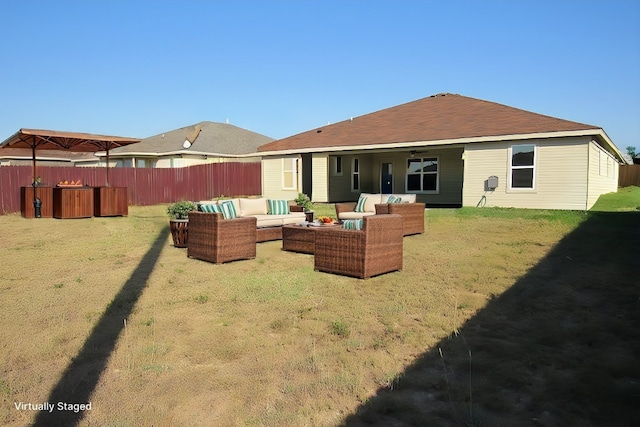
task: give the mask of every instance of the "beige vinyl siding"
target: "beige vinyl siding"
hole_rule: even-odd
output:
[[[283,159],[290,160],[298,157],[294,155],[289,156],[273,156],[262,158],[262,195],[267,198],[292,200],[296,198],[301,189],[301,175],[298,170],[296,177],[296,188],[292,189],[283,189]],[[301,162],[297,162],[299,168]]]
[[[463,206],[475,206],[486,196],[486,206],[515,207],[519,208],[584,210],[586,208],[587,186],[588,144],[589,139],[585,137],[575,137],[571,138],[530,140],[524,142],[516,141],[494,143],[470,144],[466,146],[463,198]],[[530,143],[536,145],[534,189],[509,189],[510,173],[510,146]],[[491,176],[498,176],[500,186],[494,191],[485,191],[485,182]]]
[[[323,153],[321,154],[312,154],[312,193],[310,196],[313,202],[328,202],[329,200],[328,184],[329,164],[329,156]]]
[[[600,195],[617,191],[619,171],[619,165],[615,158],[594,141],[589,142],[589,173],[587,207],[588,210],[594,205]]]

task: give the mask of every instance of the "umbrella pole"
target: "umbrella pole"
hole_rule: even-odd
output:
[[[109,187],[109,150],[107,147],[106,152],[106,187]]]
[[[32,186],[33,199],[34,215],[37,219],[41,217],[41,211],[42,201],[36,196],[37,186],[36,153],[36,148],[35,144],[31,146],[32,150],[32,183],[31,188]]]
[[[36,173],[36,150],[35,145],[31,145],[32,153],[32,185],[36,183],[37,174]],[[34,200],[35,198],[35,191],[34,193]]]

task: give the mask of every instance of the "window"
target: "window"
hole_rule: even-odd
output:
[[[355,157],[352,161],[352,183],[351,190],[354,191],[359,191],[360,189],[360,176],[359,159]]]
[[[599,149],[599,172],[600,176],[612,177],[613,173],[613,161],[611,157],[605,152]]]
[[[282,189],[289,190],[293,190],[297,189],[297,158],[286,158],[282,160]]]
[[[535,158],[536,146],[532,144],[527,145],[515,145],[511,147],[510,170],[511,181],[510,184],[510,188],[515,189],[533,189],[535,180]]]
[[[406,185],[407,192],[437,192],[439,189],[439,162],[438,158],[411,158],[407,160]]]
[[[156,166],[156,159],[138,158],[136,160],[136,168],[152,168]]]
[[[332,157],[332,175],[337,176],[342,176],[343,174],[342,161],[342,157],[340,156],[334,156],[336,157]]]

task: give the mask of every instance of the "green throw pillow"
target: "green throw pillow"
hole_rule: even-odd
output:
[[[234,206],[232,201],[226,201],[217,205],[223,215],[225,219],[232,219],[237,218],[237,213]]]
[[[285,200],[273,200],[269,199],[268,202],[269,214],[276,215],[284,215],[290,213],[289,208],[288,202]]]
[[[223,214],[223,218],[224,217],[224,213],[221,205],[214,204],[210,204],[204,205],[203,203],[202,208],[203,212],[212,213],[218,213]]]
[[[198,206],[200,211],[205,212],[211,213],[216,212],[217,205],[209,203],[205,203],[207,204],[199,204]]]
[[[362,230],[363,226],[363,219],[352,219],[348,220],[343,220],[343,227],[344,229],[353,230]]]
[[[367,197],[364,197],[360,196],[359,200],[358,200],[355,208],[355,212],[361,212],[359,213],[365,212],[365,204],[367,200]]]

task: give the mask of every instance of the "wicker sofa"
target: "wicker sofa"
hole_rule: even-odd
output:
[[[262,242],[282,239],[282,225],[299,223],[305,220],[305,216],[304,209],[295,205],[293,202],[287,201],[288,205],[289,213],[283,214],[274,214],[269,211],[269,203],[267,198],[260,197],[258,198],[237,198],[215,201],[202,201],[198,202],[198,210],[203,211],[203,205],[222,203],[232,201],[236,215],[241,218],[252,217],[256,219],[256,242]]]
[[[403,237],[402,216],[393,214],[364,216],[362,230],[349,230],[339,227],[335,227],[315,234],[314,270],[362,278],[367,278],[389,272],[401,270],[403,266]]]
[[[244,259],[252,259],[256,257],[256,249],[257,219],[252,217],[229,219],[224,219],[222,214],[216,213],[198,212],[189,212],[189,238],[187,244],[187,256],[214,263],[221,263]]]
[[[349,219],[358,219],[377,214],[396,214],[403,217],[403,236],[424,233],[424,216],[425,204],[415,202],[415,194],[401,194],[395,195],[362,193],[360,197],[367,197],[364,207],[364,212],[355,212],[357,202],[352,202],[336,203],[335,208],[338,219],[342,220]],[[402,201],[398,203],[386,203],[390,196],[399,197]]]

